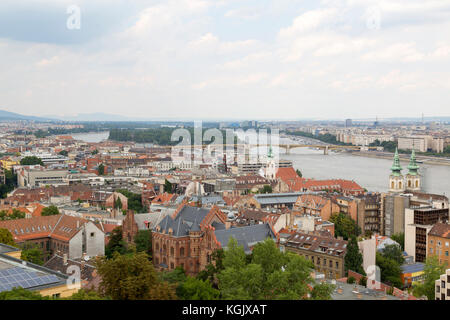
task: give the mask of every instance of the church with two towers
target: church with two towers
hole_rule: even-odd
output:
[[[421,177],[418,171],[419,167],[416,162],[415,150],[412,151],[409,164],[407,168],[408,172],[405,177],[402,173],[402,168],[400,164],[400,160],[398,152],[398,149],[396,149],[393,166],[391,168],[392,172],[390,176],[389,187],[389,191],[393,193],[402,193],[406,191],[421,191]]]

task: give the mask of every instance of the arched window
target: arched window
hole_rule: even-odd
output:
[[[408,187],[412,187],[411,182],[411,180],[408,180]]]
[[[172,246],[170,249],[170,255],[173,256],[174,254],[174,249]]]
[[[394,181],[392,181],[391,184],[391,189],[395,189],[394,188],[395,184],[394,186]]]
[[[400,180],[399,185],[399,189],[402,189],[402,182]]]
[[[166,248],[167,250],[166,245],[167,244],[164,244],[163,247],[163,253],[166,253]]]
[[[157,251],[159,251],[159,247],[160,249],[158,241],[155,245],[156,252]]]
[[[185,251],[184,247],[181,247],[180,250],[180,256],[183,257],[184,257]]]
[[[419,186],[419,182],[417,179],[415,183],[416,184],[416,188],[420,187]]]

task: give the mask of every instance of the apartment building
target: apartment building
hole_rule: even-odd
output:
[[[345,269],[344,262],[346,251],[347,241],[335,239],[333,236],[318,235],[313,233],[301,233],[297,232],[280,242],[280,249],[296,253],[311,261],[314,265],[316,271],[325,274],[325,277],[329,279],[338,279],[345,276]]]
[[[407,208],[405,211],[405,250],[407,254],[413,257],[415,262],[425,262],[428,252],[427,248],[428,246],[428,234],[436,223],[446,223],[449,218],[449,209],[437,209],[430,206],[429,207],[411,208]]]
[[[359,197],[357,207],[357,221],[358,225],[361,229],[363,234],[370,232],[373,234],[380,234],[382,230],[382,224],[381,201],[381,194],[369,194],[365,196]]]
[[[444,264],[448,267],[450,267],[450,258],[449,254],[450,250],[450,224],[446,223],[436,223],[428,233],[427,256],[437,256],[440,264]]]
[[[14,240],[18,244],[30,243],[36,245],[42,250],[45,261],[56,253],[67,254],[69,258],[74,259],[80,258],[85,254],[89,256],[93,256],[104,255],[105,236],[104,232],[100,229],[91,221],[84,219],[67,215],[62,214],[58,215],[34,217],[27,219],[23,219],[0,221],[0,228],[8,229],[12,235]]]
[[[435,289],[436,287],[435,294],[435,299],[438,300],[450,300],[450,269],[447,269],[445,273],[439,277],[441,278],[435,281]]]
[[[65,179],[69,173],[66,169],[58,170],[48,170],[43,167],[39,166],[23,166],[17,170],[17,182],[19,187],[34,187],[50,185],[61,185],[68,184]]]

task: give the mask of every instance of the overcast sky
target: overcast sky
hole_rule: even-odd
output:
[[[427,116],[450,116],[450,0],[326,0],[320,1],[276,0],[1,0],[0,5],[0,109],[31,115],[66,115],[100,112],[136,117],[208,119],[228,118],[253,119],[352,118],[420,117],[423,112]],[[68,29],[67,20],[75,17],[66,11],[72,4],[80,8],[80,29]]]

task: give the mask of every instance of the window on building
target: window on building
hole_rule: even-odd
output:
[[[90,234],[90,237],[94,237],[95,235],[94,231],[93,233],[92,231]]]
[[[172,246],[170,249],[170,255],[173,256],[174,254],[174,249]]]
[[[183,247],[181,248],[180,249],[180,256],[183,257],[184,257],[185,251],[184,247]]]

